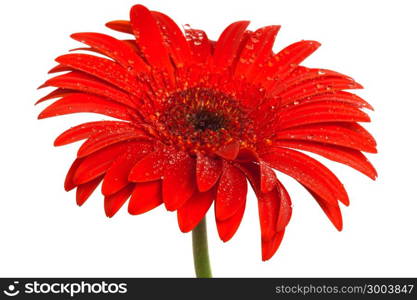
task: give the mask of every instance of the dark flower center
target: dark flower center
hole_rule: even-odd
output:
[[[179,148],[193,152],[197,151],[214,152],[223,145],[229,143],[234,140],[247,144],[252,144],[254,136],[252,122],[242,108],[239,102],[232,97],[219,91],[201,87],[196,87],[177,92],[170,95],[164,102],[163,108],[157,114],[157,126],[161,134],[165,137],[165,141]]]
[[[202,131],[207,130],[217,131],[222,128],[224,128],[227,124],[228,123],[226,118],[218,113],[206,110],[207,109],[203,109],[193,114],[191,114],[188,120],[194,127],[194,129]]]

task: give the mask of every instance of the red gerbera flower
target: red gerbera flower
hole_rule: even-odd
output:
[[[83,112],[98,113],[118,119],[86,123],[67,130],[56,139],[55,145],[59,146],[86,139],[79,149],[77,156],[67,175],[64,188],[68,191],[76,188],[77,205],[82,205],[101,182],[106,215],[112,217],[129,198],[128,211],[134,215],[146,212],[162,204],[170,211],[177,211],[179,227],[184,232],[193,231],[213,204],[219,236],[224,241],[230,240],[238,228],[244,213],[249,182],[258,199],[262,246],[262,259],[267,260],[275,253],[282,239],[292,211],[290,196],[275,175],[274,169],[293,177],[308,190],[337,229],[343,229],[339,202],[349,205],[348,195],[339,179],[321,163],[297,150],[312,152],[349,166],[375,180],[377,173],[362,152],[376,153],[376,141],[358,122],[369,122],[370,118],[362,109],[372,107],[361,98],[344,90],[362,88],[352,78],[330,70],[304,67],[299,64],[321,45],[314,41],[299,41],[274,54],[272,48],[279,26],[268,26],[252,31],[247,29],[249,21],[234,22],[226,28],[217,41],[209,40],[204,31],[186,28],[184,33],[168,16],[137,4],[131,9],[130,21],[114,21],[107,24],[111,29],[134,35],[131,39],[121,40],[99,33],[78,33],[71,36],[90,47],[80,49],[96,52],[107,57],[74,53],[61,56],[56,59],[59,64],[50,73],[67,72],[46,81],[42,87],[52,86],[58,88],[38,102],[60,98],[40,113],[39,119],[60,115]]]

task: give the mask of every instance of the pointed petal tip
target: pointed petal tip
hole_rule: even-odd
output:
[[[193,227],[191,224],[187,223],[181,221],[179,217],[178,217],[177,218],[178,222],[178,226],[179,228],[182,233],[188,233],[192,231],[198,224],[195,224]],[[177,215],[178,216],[178,213]]]
[[[317,49],[318,48],[322,45],[321,43],[317,41],[312,40],[310,41],[309,41],[312,46]]]
[[[105,211],[106,217],[110,219],[111,218],[115,215],[116,212]]]
[[[70,39],[71,38],[75,40],[78,40],[80,37],[80,33],[74,33],[70,35]]]
[[[167,211],[173,212],[177,210],[177,207],[175,206],[171,206],[171,205],[166,203],[165,201],[164,204],[164,205]]]
[[[64,186],[64,190],[67,192],[69,192],[75,188],[75,186]]]
[[[334,219],[330,219],[330,220],[337,231],[341,232],[343,229],[343,219],[338,220]]]

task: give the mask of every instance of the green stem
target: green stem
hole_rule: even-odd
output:
[[[201,221],[195,228],[192,232],[192,237],[193,251],[195,272],[197,278],[212,278],[209,256],[207,237],[206,223],[205,216]]]

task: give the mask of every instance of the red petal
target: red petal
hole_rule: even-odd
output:
[[[76,171],[80,165],[82,163],[83,159],[76,159],[72,164],[67,173],[65,180],[64,187],[66,191],[69,191],[73,189],[78,185],[74,183],[74,175]]]
[[[336,205],[338,200],[347,205],[349,202],[347,194],[342,184],[332,172],[319,162],[302,153],[288,149],[280,148],[275,148],[272,152],[262,155],[262,159],[274,168],[292,177],[308,188],[314,191],[321,197],[326,200],[329,204]]]
[[[118,144],[112,145],[97,152],[96,152],[89,156],[84,158],[78,167],[74,174],[73,178],[73,182],[78,185],[90,181],[106,172],[113,162],[115,158],[128,149],[130,143],[120,143]]]
[[[359,89],[364,88],[359,84],[350,79],[344,79],[322,78],[324,79],[308,81],[306,83],[298,85],[293,88],[282,93],[275,92],[275,89],[271,89],[270,96],[276,97],[279,96],[282,100],[283,103],[288,103],[292,102],[299,101],[306,98],[339,91],[346,89]],[[276,85],[279,86],[279,84]]]
[[[41,119],[68,114],[78,113],[83,112],[96,113],[105,115],[123,120],[127,120],[130,121],[134,112],[130,110],[125,106],[116,103],[96,96],[85,94],[71,94],[73,95],[66,96],[50,105],[39,114],[38,118]]]
[[[77,186],[76,195],[76,204],[80,206],[84,204],[85,202],[91,195],[100,183],[103,178],[102,176],[91,181]]]
[[[161,32],[157,24],[150,11],[145,7],[141,5],[136,5],[131,8],[130,16],[131,20],[130,20],[137,44],[139,48],[144,55],[146,59],[151,65],[164,69],[170,73],[173,71],[173,67],[170,61],[169,55],[163,41]]]
[[[240,143],[239,141],[235,141],[225,145],[218,150],[217,150],[216,154],[223,158],[229,160],[235,160],[239,152],[240,147]]]
[[[60,146],[68,144],[82,140],[87,138],[99,132],[102,132],[105,128],[109,128],[116,129],[120,126],[131,126],[130,123],[125,122],[113,121],[97,121],[95,122],[90,122],[81,124],[77,126],[71,128],[67,130],[57,137],[54,143],[55,146]]]
[[[285,188],[280,181],[277,180],[277,189],[279,196],[280,201],[279,204],[278,218],[277,219],[276,230],[277,232],[284,231],[290,220],[292,213],[292,205],[290,197],[288,193]]]
[[[321,94],[313,97],[310,97],[300,100],[299,103],[313,102],[328,101],[332,101],[345,103],[361,108],[366,108],[372,110],[374,110],[372,106],[367,102],[358,96],[354,94],[344,91],[337,91],[337,92]],[[293,100],[292,102],[289,104],[293,104]],[[284,105],[284,103],[280,104]]]
[[[104,205],[106,216],[110,218],[114,216],[117,211],[121,208],[126,201],[127,201],[131,194],[134,186],[134,184],[130,184],[118,192],[109,196],[105,196],[104,201]]]
[[[163,203],[162,196],[162,182],[160,180],[156,181],[142,183],[137,183],[133,191],[132,196],[129,202],[128,211],[130,214],[135,215],[141,214],[150,211],[158,206]]]
[[[179,208],[177,213],[178,223],[181,231],[185,233],[190,231],[194,229],[199,223],[206,214],[212,204],[214,197],[214,189],[203,193],[199,192],[195,192],[193,196],[180,208]]]
[[[143,182],[154,181],[162,178],[166,163],[166,155],[161,150],[157,149],[156,151],[151,153],[147,155],[139,161],[136,164],[132,169],[129,175],[128,180],[134,182]]]
[[[262,162],[259,163],[260,169],[260,188],[262,193],[266,193],[272,191],[272,190],[276,185],[277,178],[275,173],[269,166]]]
[[[315,199],[318,203],[329,219],[333,224],[338,231],[341,231],[343,228],[343,221],[339,205],[330,205],[322,198],[317,194],[312,191],[313,190],[306,188]]]
[[[212,188],[217,182],[220,176],[222,169],[222,161],[218,159],[212,158],[208,156],[198,153],[196,161],[196,180],[197,186],[200,192],[205,192]]]
[[[372,153],[376,153],[376,142],[369,133],[357,124],[351,123],[329,123],[325,124],[312,124],[284,130],[277,133],[276,138],[278,140],[304,140],[336,145]]]
[[[158,24],[164,40],[170,54],[174,61],[177,68],[183,67],[185,65],[192,63],[192,58],[190,48],[182,32],[177,25],[171,18],[164,14],[156,11],[152,11],[152,16],[156,19]]]
[[[106,97],[112,100],[131,107],[134,108],[136,107],[132,101],[128,94],[94,77],[84,73],[75,71],[61,75],[57,76],[46,81],[41,87],[48,86],[53,86],[67,89],[76,90],[97,95]]]
[[[268,63],[265,65],[269,67],[264,69],[263,77],[266,78],[270,77],[275,78],[276,76],[280,80],[284,79],[288,75],[306,58],[314,52],[320,45],[320,43],[313,41],[306,41],[308,40],[294,43],[285,48],[272,57]]]
[[[377,172],[370,162],[368,160],[360,151],[338,146],[328,145],[313,142],[297,141],[290,141],[282,140],[280,141],[275,141],[274,146],[286,147],[298,149],[311,152],[316,153],[324,157],[337,162],[342,163],[351,167],[361,172],[366,175],[372,179],[376,179],[377,175]]]
[[[213,56],[213,62],[216,67],[220,69],[226,68],[230,66],[233,62],[237,55],[238,50],[246,29],[249,24],[249,21],[239,21],[229,25],[222,33],[217,42],[215,48]]]
[[[185,29],[185,31],[189,46],[193,54],[194,60],[203,63],[207,63],[207,62],[211,56],[212,48],[211,44],[205,32],[201,30],[195,29]]]
[[[276,233],[272,240],[262,240],[262,260],[265,261],[269,260],[276,252],[278,249],[280,245],[284,235],[284,230],[280,232]]]
[[[56,61],[61,64],[92,75],[110,83],[132,94],[140,97],[143,86],[139,82],[136,76],[132,74],[126,69],[121,66],[117,63],[105,58],[95,56],[86,54],[67,54],[57,58]]]
[[[73,71],[74,70],[70,67],[63,65],[59,64],[48,71],[48,74],[63,72],[69,71]]]
[[[108,28],[113,29],[113,30],[125,33],[133,34],[132,28],[129,21],[123,20],[114,20],[116,21],[111,21],[105,24]]]
[[[337,81],[355,84],[354,80],[350,77],[340,73],[330,70],[324,69],[310,68],[298,66],[286,79],[279,83],[277,82],[274,88],[274,93],[279,94],[286,92],[291,92],[291,90],[297,90],[300,86],[304,86],[314,84],[318,85],[328,83],[330,83],[329,87],[331,87],[331,83]]]
[[[45,101],[52,99],[59,98],[72,94],[77,93],[76,91],[72,90],[58,88],[45,96],[39,99],[35,104],[36,105]]]
[[[283,129],[309,124],[317,123],[340,122],[369,122],[370,120],[369,116],[365,113],[357,108],[347,104],[326,102],[316,102],[312,103],[308,103],[295,106],[293,108],[280,112],[280,118],[279,127]]]
[[[195,180],[195,160],[186,153],[182,152],[178,152],[169,157],[163,177],[163,200],[167,209],[168,210],[173,211],[181,207],[194,193],[196,187]]]
[[[77,156],[82,157],[86,156],[110,145],[118,143],[125,141],[141,140],[144,144],[149,138],[144,131],[132,126],[126,126],[124,127],[120,127],[116,129],[107,130],[103,130],[103,132],[98,133],[92,136],[82,144],[78,151]]]
[[[229,218],[236,214],[239,209],[244,205],[246,201],[247,189],[247,185],[246,178],[240,170],[234,166],[228,163],[223,163],[223,172],[220,179],[218,186],[216,200],[215,205],[215,209],[216,219],[220,220],[224,220]]]
[[[99,51],[103,54],[113,59],[124,67],[128,69],[132,69],[138,73],[146,72],[149,70],[149,66],[145,64],[145,63],[130,46],[126,43],[122,41],[107,35],[99,33],[93,33],[80,33],[72,34],[71,37],[76,40],[86,44]]]
[[[261,231],[262,240],[268,240],[272,239],[276,232],[276,227],[278,218],[278,214],[281,198],[280,200],[279,195],[277,189],[273,189],[273,190],[267,193],[257,193],[259,215]]]
[[[226,242],[232,238],[236,232],[239,227],[245,211],[245,203],[244,203],[235,214],[231,217],[225,220],[220,220],[216,218],[216,223],[218,232],[220,239],[224,242]]]
[[[267,26],[259,29],[252,33],[247,40],[241,54],[236,66],[235,73],[238,76],[242,76],[248,80],[252,80],[263,68],[265,61],[270,58],[272,52],[272,48],[277,34],[281,26]]]
[[[102,187],[102,191],[103,195],[109,195],[113,194],[117,192],[129,184],[128,177],[131,170],[138,160],[148,153],[151,149],[151,145],[146,143],[141,143],[136,147],[132,147],[116,159],[106,173],[103,183]]]

